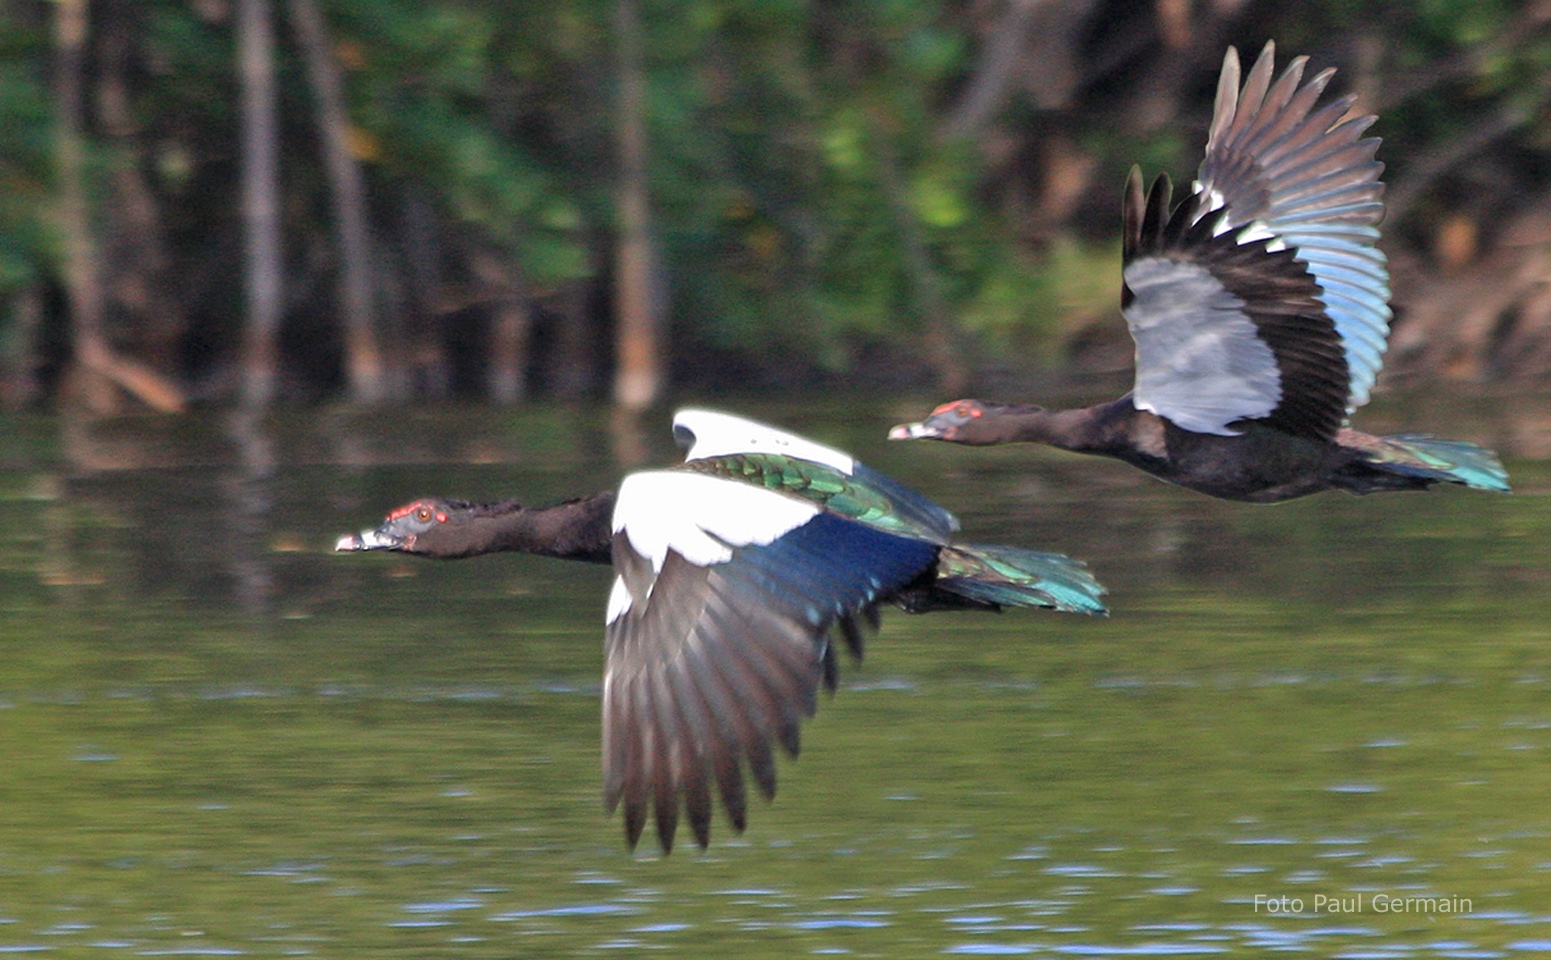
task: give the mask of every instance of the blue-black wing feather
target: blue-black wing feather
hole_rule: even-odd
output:
[[[681,807],[699,843],[708,839],[713,784],[736,828],[746,821],[742,778],[745,765],[767,797],[775,788],[772,742],[795,754],[799,744],[798,723],[814,712],[818,690],[825,681],[830,627],[862,615],[872,604],[932,569],[938,545],[884,532],[839,516],[822,512],[768,544],[734,547],[729,561],[698,567],[670,550],[659,572],[635,552],[624,534],[615,537],[616,568],[624,578],[652,578],[650,588],[630,589],[646,603],[634,604],[608,626],[604,713],[606,802],[625,806],[627,837],[634,844],[652,810],[664,848],[671,846]]]

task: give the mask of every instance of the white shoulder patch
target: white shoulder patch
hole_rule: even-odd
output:
[[[630,609],[632,605],[632,598],[624,578],[616,575],[608,599],[605,624],[611,624]]]
[[[624,531],[634,551],[650,560],[659,573],[670,549],[698,567],[730,561],[733,547],[767,544],[814,518],[822,509],[816,504],[750,484],[706,475],[671,470],[634,473],[625,478],[619,489],[613,515],[614,532]],[[611,596],[611,612],[617,607]]]
[[[674,430],[688,430],[695,439],[686,456],[686,460],[752,453],[783,455],[829,466],[849,476],[854,472],[855,460],[850,455],[799,436],[761,423],[721,412],[698,409],[684,409],[674,416]]]
[[[1137,348],[1135,406],[1162,415],[1186,430],[1232,436],[1227,424],[1239,419],[1267,416],[1277,407],[1282,395],[1280,374],[1272,348],[1259,335],[1242,302],[1201,265],[1173,261],[1160,257],[1142,257],[1125,266],[1124,278],[1134,297],[1124,313]]]

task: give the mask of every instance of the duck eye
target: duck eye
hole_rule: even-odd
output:
[[[428,523],[433,519],[433,511],[428,505],[422,505],[416,510],[415,517],[419,522]]]

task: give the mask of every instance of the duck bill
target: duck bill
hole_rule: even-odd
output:
[[[896,425],[889,431],[888,439],[893,440],[928,439],[942,439],[942,431],[927,421]]]
[[[400,549],[405,545],[402,538],[384,533],[380,530],[376,529],[343,536],[336,542],[335,551],[339,552],[391,549]]]

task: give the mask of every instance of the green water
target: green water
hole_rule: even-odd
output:
[[[49,425],[8,428],[0,453],[0,952],[69,956],[551,957],[670,950],[681,956],[1067,956],[1264,954],[1373,958],[1527,956],[1551,951],[1551,474],[1542,461],[1512,461],[1516,494],[1326,495],[1268,509],[1218,502],[1159,484],[1123,467],[1029,448],[980,451],[881,442],[882,428],[915,409],[881,406],[837,417],[788,412],[779,419],[857,454],[958,511],[968,534],[1086,558],[1112,591],[1107,621],[1041,612],[913,617],[894,612],[805,732],[802,760],[784,764],[776,802],[755,808],[742,838],[717,823],[710,852],[628,853],[599,800],[597,694],[607,570],[516,556],[447,563],[328,553],[332,540],[420,493],[554,499],[611,484],[621,471],[601,419],[585,411],[315,421],[278,428],[274,473],[245,477],[210,426],[138,422],[97,431],[72,460],[40,450]],[[673,458],[662,428],[645,440],[648,463]],[[1380,911],[1391,900],[1435,899],[1430,911]]]

